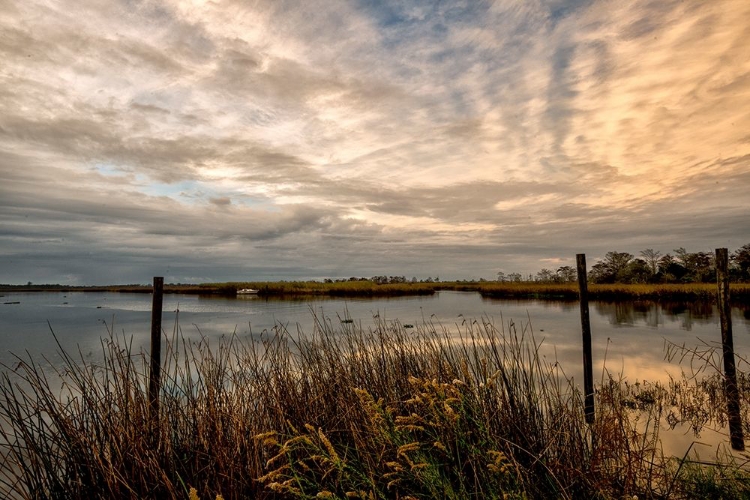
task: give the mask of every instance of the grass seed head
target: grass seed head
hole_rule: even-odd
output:
[[[413,442],[400,446],[397,451],[397,455],[401,456],[405,455],[410,452],[418,450],[421,446],[421,442]]]

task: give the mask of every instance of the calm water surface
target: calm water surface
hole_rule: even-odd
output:
[[[163,325],[165,332],[172,332],[178,319],[183,336],[217,338],[234,333],[247,339],[280,324],[294,332],[299,328],[306,332],[312,332],[315,315],[338,324],[339,318],[348,317],[366,328],[374,324],[377,317],[415,325],[427,320],[454,331],[467,320],[487,318],[498,328],[508,330],[510,322],[520,331],[533,332],[535,340],[542,343],[542,353],[550,360],[558,359],[570,375],[577,376],[581,362],[581,342],[579,307],[577,302],[484,299],[478,293],[442,291],[432,296],[365,299],[331,299],[283,300],[254,297],[205,297],[193,295],[165,295]],[[108,336],[108,329],[132,339],[135,350],[149,345],[151,295],[143,294],[77,292],[73,293],[6,293],[0,302],[21,302],[0,305],[0,363],[13,363],[12,353],[38,355],[54,358],[57,350],[52,330],[63,348],[93,355],[100,349],[100,338]],[[630,381],[664,379],[668,373],[679,373],[679,367],[664,360],[664,340],[693,347],[705,344],[720,346],[720,333],[716,308],[702,303],[662,304],[647,302],[604,303],[594,301],[590,306],[594,357],[600,372],[606,357],[606,368],[612,372],[623,372]],[[732,310],[736,353],[740,357],[750,356],[750,308]]]
[[[312,333],[315,315],[337,325],[340,318],[349,317],[366,328],[375,324],[377,318],[415,325],[428,321],[454,331],[474,319],[488,318],[499,329],[509,330],[513,326],[542,344],[540,351],[550,361],[559,361],[567,375],[577,382],[582,380],[580,317],[578,302],[531,301],[483,299],[477,292],[443,292],[433,296],[365,299],[268,300],[257,297],[204,297],[192,295],[164,295],[164,331],[171,334],[177,322],[184,337],[216,339],[233,333],[248,340],[280,324],[293,333],[299,328]],[[58,361],[56,338],[67,351],[79,350],[84,357],[94,359],[100,356],[102,339],[111,330],[133,342],[134,351],[149,347],[151,298],[150,294],[80,293],[6,293],[0,300],[0,363],[10,366],[16,362],[12,353]],[[665,380],[691,367],[665,361],[665,341],[690,347],[707,346],[720,347],[720,332],[716,307],[699,303],[656,304],[652,302],[594,303],[590,305],[595,378],[602,376],[603,368],[630,381]],[[732,309],[735,348],[738,358],[750,358],[750,307]],[[695,438],[689,433],[672,433],[668,447],[680,455]],[[715,443],[722,438],[703,435],[701,440]],[[739,368],[747,371],[748,365],[740,362]]]

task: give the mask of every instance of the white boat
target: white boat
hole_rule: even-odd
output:
[[[258,294],[259,291],[256,289],[246,288],[242,288],[244,289],[238,289],[237,292],[238,295],[249,295]]]

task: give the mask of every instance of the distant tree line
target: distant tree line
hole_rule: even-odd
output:
[[[592,283],[617,283],[634,284],[657,283],[710,283],[716,281],[715,256],[713,252],[689,252],[684,248],[673,249],[673,254],[661,252],[650,248],[641,251],[638,257],[626,252],[611,251],[607,253],[603,259],[592,266],[588,273],[588,281]],[[516,282],[529,281],[545,283],[564,283],[577,281],[577,270],[570,266],[563,266],[555,270],[544,268],[535,274],[530,274],[525,278],[519,273],[497,273],[497,280],[501,282]],[[730,279],[735,282],[750,282],[750,244],[746,244],[730,254]]]
[[[361,281],[366,282],[373,282],[377,284],[392,284],[415,283],[432,283],[441,281],[439,277],[434,278],[430,277],[419,280],[415,277],[413,277],[409,280],[404,276],[394,276],[378,275],[369,278],[365,277],[355,277],[334,279],[328,278],[324,279],[324,283],[336,283]]]
[[[535,274],[529,274],[525,277],[520,273],[515,272],[506,274],[502,272],[497,272],[497,281],[509,283],[531,282],[552,283],[562,283],[573,282],[577,280],[577,273],[576,269],[570,266],[563,266],[555,270],[544,268]]]

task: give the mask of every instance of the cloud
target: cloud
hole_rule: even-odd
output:
[[[305,277],[386,274],[492,277],[497,270],[533,272],[551,262],[571,262],[576,252],[603,255],[607,250],[737,247],[750,241],[746,192],[750,160],[748,97],[750,93],[750,6],[739,0],[710,3],[581,1],[436,3],[416,1],[331,3],[323,1],[299,2],[79,2],[75,11],[55,0],[0,6],[0,222],[1,272],[10,281],[55,281],[71,275],[81,282],[127,281],[132,270],[168,267],[175,277],[204,276],[214,279]]]
[[[217,206],[218,207],[227,207],[231,205],[231,198],[227,197],[219,197],[215,198],[210,198],[209,201],[212,204]]]

